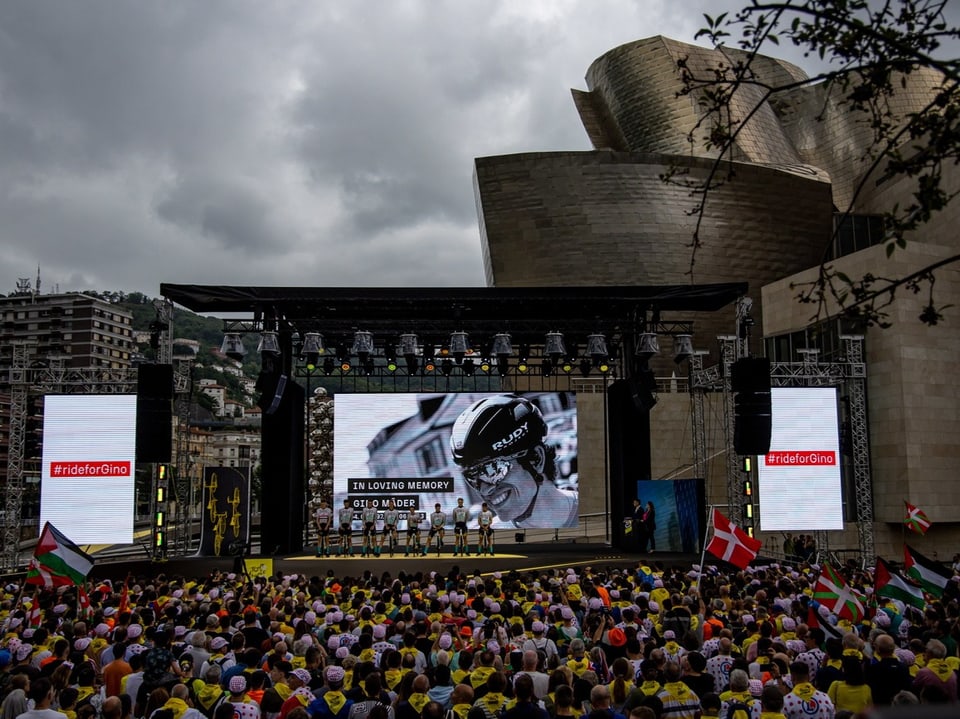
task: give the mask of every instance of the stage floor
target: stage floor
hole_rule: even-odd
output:
[[[643,555],[600,545],[551,543],[545,544],[508,545],[492,556],[453,556],[451,552],[444,552],[438,557],[435,552],[426,556],[403,556],[402,551],[394,556],[361,557],[357,554],[346,557],[317,557],[305,551],[287,556],[249,556],[245,558],[248,572],[254,575],[266,573],[289,575],[325,576],[329,573],[337,577],[360,576],[367,572],[380,577],[385,571],[391,575],[425,573],[434,571],[445,576],[454,570],[473,575],[512,571],[540,571],[590,566],[595,570],[608,567],[622,570],[635,567],[642,561],[654,568],[658,565],[688,567],[699,560],[698,555],[666,552],[656,552]],[[159,561],[138,558],[96,563],[90,576],[122,580],[128,573],[134,576],[155,576],[162,573],[167,576],[200,577],[216,571],[231,572],[237,569],[237,558],[197,557],[177,557]]]

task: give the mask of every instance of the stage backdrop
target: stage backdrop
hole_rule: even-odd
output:
[[[461,469],[452,461],[450,439],[452,427],[461,413],[476,401],[499,393],[459,393],[437,394],[388,393],[378,394],[337,394],[335,406],[334,509],[336,514],[347,498],[355,509],[354,528],[359,529],[359,509],[370,499],[381,510],[391,498],[395,500],[402,516],[411,507],[423,516],[431,513],[436,502],[448,515],[448,526],[452,527],[451,511],[461,496],[470,510],[469,528],[475,528],[482,498],[464,481]],[[556,469],[555,488],[563,493],[563,500],[554,502],[552,511],[542,510],[549,500],[547,491],[541,490],[532,516],[522,522],[524,528],[552,528],[576,526],[579,502],[577,460],[577,420],[575,394],[570,392],[541,392],[521,394],[540,409],[548,429],[545,443],[554,452]],[[515,527],[514,523],[498,516],[493,527]],[[407,524],[402,520],[398,528],[405,529]]]
[[[645,507],[648,501],[653,503],[656,517],[655,543],[657,552],[678,552],[694,554],[700,552],[705,514],[705,487],[702,479],[676,479],[672,480],[637,480],[637,497]]]
[[[202,518],[199,556],[238,556],[249,542],[250,526],[250,489],[249,468],[205,467],[204,474],[202,500]]]

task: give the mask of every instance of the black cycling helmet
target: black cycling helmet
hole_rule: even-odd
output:
[[[454,424],[450,439],[453,461],[462,467],[468,467],[500,457],[513,457],[520,456],[542,444],[547,435],[547,426],[539,409],[527,399],[514,395],[499,395],[479,400],[463,411]]]

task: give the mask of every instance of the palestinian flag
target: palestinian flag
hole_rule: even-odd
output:
[[[906,574],[917,581],[926,592],[938,598],[942,596],[952,577],[952,573],[941,564],[925,557],[910,546],[906,544],[904,547]]]
[[[824,564],[821,574],[814,588],[813,598],[839,617],[847,619],[853,623],[859,622],[864,616],[865,612],[861,596],[851,588],[837,572],[828,564]]]
[[[51,587],[81,584],[93,566],[93,559],[50,524],[46,522],[37,545],[24,583]]]
[[[905,517],[903,522],[907,529],[917,534],[924,535],[929,530],[931,523],[924,512],[917,507],[904,500],[905,508]]]
[[[839,639],[843,636],[843,632],[838,629],[829,622],[822,620],[817,610],[818,604],[815,602],[808,605],[807,624],[809,628],[821,628],[827,638],[834,637]]]
[[[875,596],[898,600],[906,604],[914,606],[922,610],[926,605],[922,590],[917,586],[908,582],[902,577],[891,569],[889,565],[878,556],[874,576]]]

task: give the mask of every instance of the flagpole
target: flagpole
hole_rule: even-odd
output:
[[[900,522],[901,526],[901,549],[900,554],[903,555],[906,549],[906,521],[905,519]],[[907,513],[907,502],[908,501],[904,500],[904,512]]]
[[[704,570],[704,565],[706,549],[708,542],[709,531],[711,527],[713,518],[714,505],[710,505],[708,508],[707,525],[704,532],[700,561],[700,574],[697,582],[698,594],[702,583],[701,581]]]

